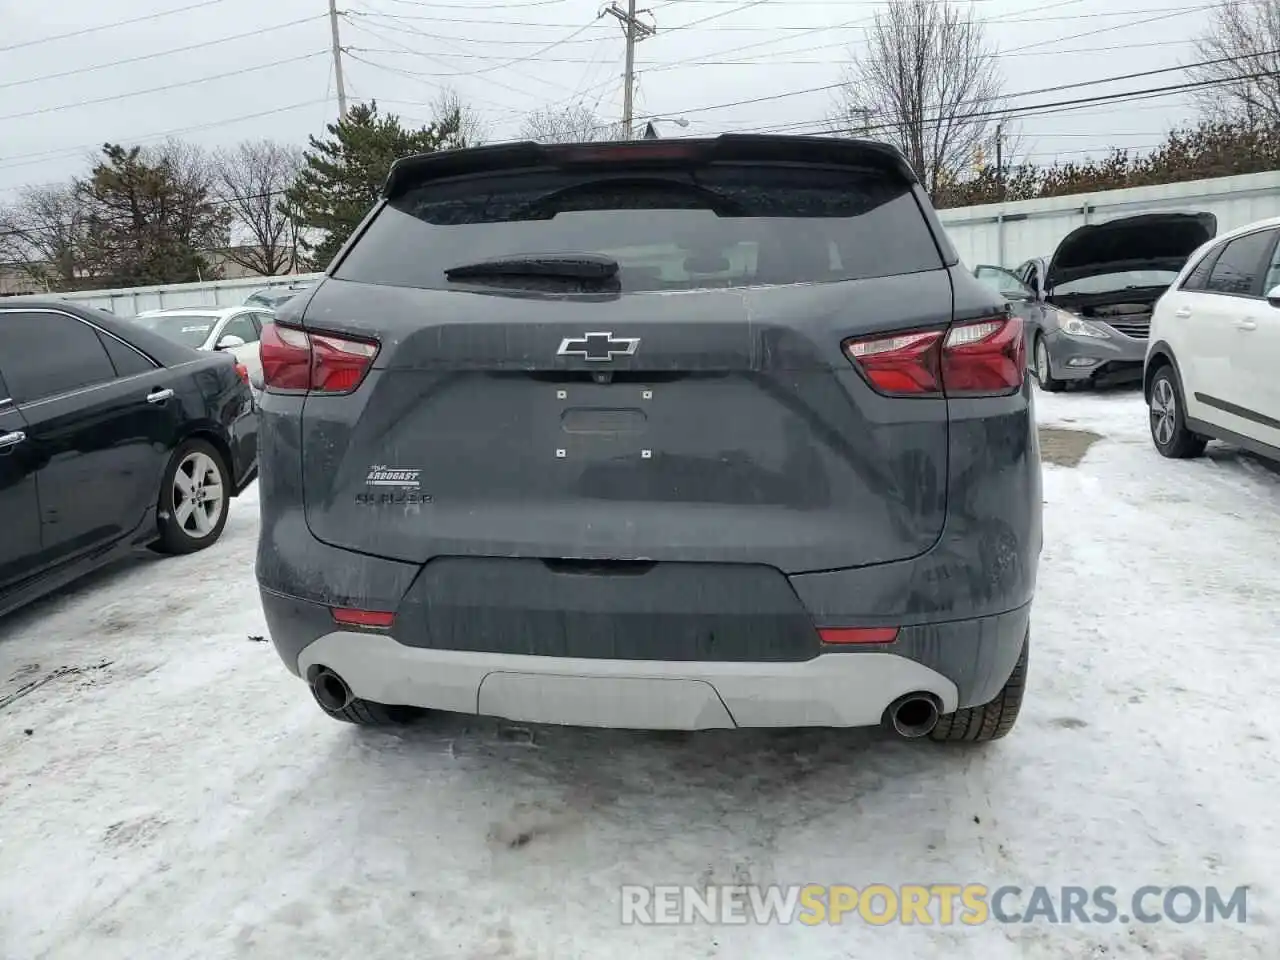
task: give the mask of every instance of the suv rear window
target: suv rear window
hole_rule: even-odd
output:
[[[554,253],[590,253],[610,256],[620,264],[619,282],[623,291],[654,291],[849,280],[941,269],[943,260],[910,185],[891,172],[872,169],[746,164],[718,164],[689,171],[632,168],[607,172],[521,171],[429,182],[389,201],[334,272],[336,278],[375,284],[440,289],[460,286],[445,279],[446,269],[497,257]]]

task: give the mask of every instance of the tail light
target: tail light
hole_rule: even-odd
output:
[[[945,393],[949,396],[982,395],[997,395],[1013,393],[1022,387],[1026,366],[1025,345],[1021,318],[1004,316],[953,326],[947,334],[942,350],[942,376]]]
[[[1026,362],[1022,323],[1019,318],[1002,315],[954,325],[947,330],[912,331],[886,336],[852,339],[844,342],[843,349],[877,392],[891,396],[946,396],[950,397],[1008,395],[1022,387]]]
[[[324,393],[346,393],[355,389],[367,373],[379,348],[378,342],[325,333],[313,333],[297,328],[272,323],[264,325],[259,345],[265,388],[281,391],[306,391]]]
[[[235,370],[241,381],[247,385],[250,383],[250,375],[247,366],[242,363],[237,362],[235,365]]]

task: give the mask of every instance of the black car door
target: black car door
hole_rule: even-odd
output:
[[[26,444],[35,466],[41,521],[41,565],[63,562],[131,534],[157,502],[162,473],[179,431],[180,407],[167,383],[169,373],[128,344],[75,315],[54,310],[0,311],[0,357],[20,357],[22,361],[6,374],[10,393],[25,422]]]
[[[3,374],[4,353],[0,352],[0,592],[8,585],[26,577],[40,550],[40,527],[35,473],[30,446],[26,441],[26,423],[9,394]]]

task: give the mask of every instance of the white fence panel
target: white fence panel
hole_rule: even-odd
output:
[[[965,264],[972,266],[982,263],[1013,266],[1033,257],[1050,255],[1060,240],[1074,228],[1143,213],[1179,211],[1214,213],[1221,233],[1263,218],[1280,216],[1280,171],[1041,199],[941,210],[939,216]]]
[[[205,306],[231,306],[241,304],[251,293],[265,288],[318,279],[322,273],[301,275],[240,278],[228,280],[105,290],[82,291],[59,294],[59,298],[109,310],[122,317],[130,317],[149,310]]]

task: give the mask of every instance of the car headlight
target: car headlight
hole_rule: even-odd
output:
[[[1109,338],[1109,333],[1102,327],[1077,316],[1060,310],[1058,316],[1060,329],[1068,335],[1098,338]]]

